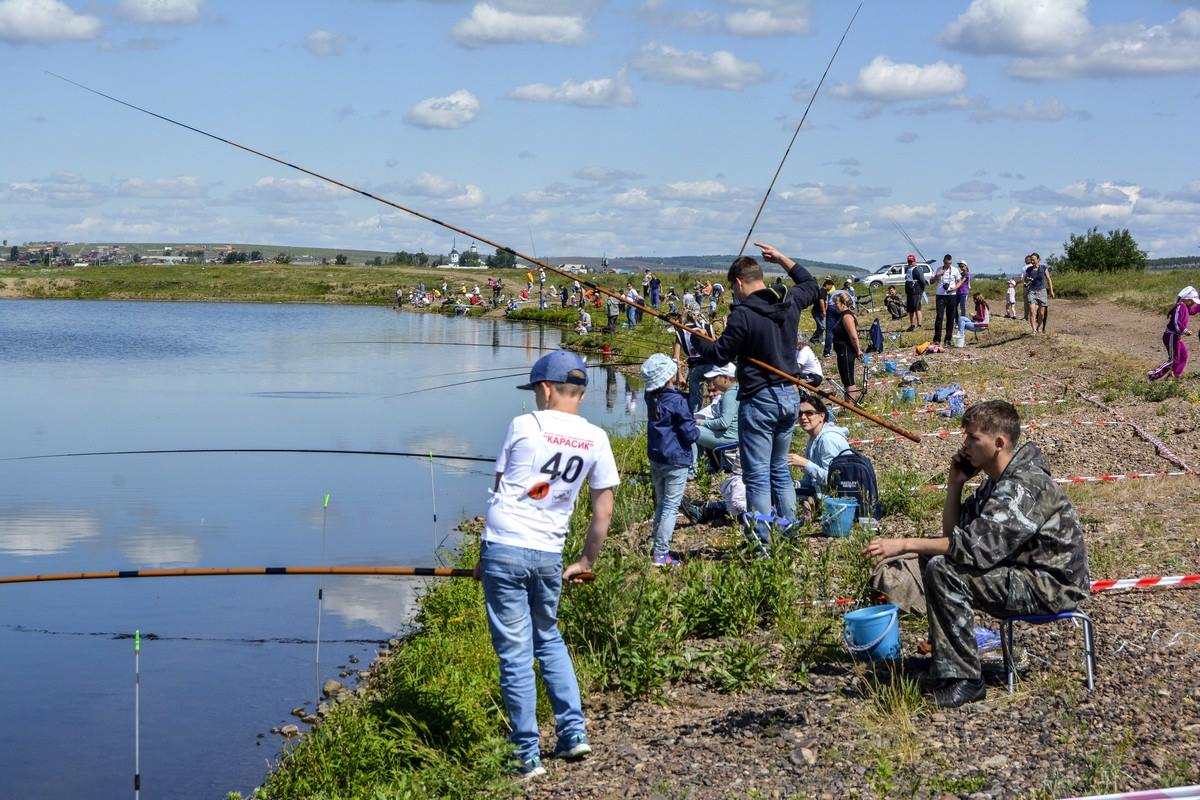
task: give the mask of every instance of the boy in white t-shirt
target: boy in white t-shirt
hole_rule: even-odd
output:
[[[526,779],[543,775],[536,714],[537,698],[533,662],[536,655],[556,722],[555,757],[578,758],[590,753],[575,669],[557,626],[557,611],[563,580],[579,582],[578,574],[590,572],[607,534],[613,510],[613,491],[620,481],[606,432],[578,414],[587,383],[586,366],[578,354],[562,349],[540,358],[532,368],[529,383],[518,388],[534,391],[537,411],[512,419],[496,462],[496,480],[486,517],[476,575],[482,580],[492,642],[500,661],[500,688],[512,725],[511,739],[518,759],[517,772]],[[593,514],[580,559],[563,569],[561,556],[575,500],[585,480],[590,488]]]

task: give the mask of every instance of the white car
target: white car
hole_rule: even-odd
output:
[[[855,280],[867,285],[871,290],[885,286],[892,286],[903,287],[906,281],[906,274],[908,266],[907,262],[902,262],[882,266],[875,273]],[[931,279],[933,271],[931,265],[935,263],[933,260],[922,262],[918,260],[917,264],[925,274],[927,284]]]

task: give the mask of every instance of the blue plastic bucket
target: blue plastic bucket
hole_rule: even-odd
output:
[[[855,660],[866,661],[875,661],[897,659],[901,656],[897,606],[890,604],[883,604],[850,612],[845,615],[843,637],[845,645]]]
[[[841,538],[849,536],[857,514],[857,500],[853,498],[825,497],[823,501],[822,528],[824,535]]]
[[[910,386],[901,387],[899,394],[899,400],[902,402],[915,402],[916,398],[916,391],[915,387]]]
[[[897,362],[893,360],[885,360],[883,363],[884,369],[886,373],[893,374],[897,373],[898,369]]]

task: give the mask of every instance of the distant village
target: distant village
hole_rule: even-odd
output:
[[[159,247],[125,244],[110,244],[82,245],[78,243],[51,241],[28,242],[22,245],[10,245],[6,239],[0,251],[0,261],[20,267],[79,267],[111,265],[146,264],[166,265],[181,264],[208,264],[273,263],[306,266],[351,264],[351,257],[341,253],[334,255],[315,255],[292,252],[271,253],[260,250],[243,251],[232,245],[166,245]],[[511,267],[511,256],[502,263],[493,263],[495,256],[481,258],[474,243],[460,253],[455,242],[448,254],[429,255],[423,252],[413,253],[398,251],[392,254],[363,257],[361,252],[356,254],[367,266],[402,265],[441,267],[456,269],[485,269],[490,266]]]

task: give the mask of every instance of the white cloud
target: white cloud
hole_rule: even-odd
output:
[[[641,188],[633,188],[615,195],[612,201],[615,206],[627,209],[645,209],[657,207],[658,203],[652,199],[647,191]]]
[[[947,27],[940,37],[940,41],[949,47],[975,53],[1034,54],[1055,52],[1070,48],[1089,32],[1091,26],[1086,16],[1087,0],[973,0],[967,10]]]
[[[400,189],[404,194],[433,198],[446,206],[462,208],[479,206],[484,202],[485,196],[481,188],[475,185],[455,182],[429,172],[422,172],[401,185]]]
[[[960,184],[942,193],[943,197],[949,200],[964,202],[977,202],[990,200],[993,194],[1000,188],[996,185],[978,180],[972,180]]]
[[[505,10],[483,1],[474,6],[470,16],[456,23],[451,30],[451,35],[459,45],[466,47],[482,47],[487,45],[532,42],[563,45],[574,45],[582,43],[587,35],[586,20],[583,16],[567,15],[518,13]]]
[[[1004,120],[1046,122],[1056,122],[1071,118],[1087,121],[1093,118],[1089,111],[1074,111],[1056,97],[1052,96],[1040,105],[1035,101],[1029,100],[1005,110],[994,110],[986,107],[974,110],[968,117],[970,121],[984,123]]]
[[[801,35],[809,33],[810,6],[808,2],[795,2],[787,0],[734,0],[749,7],[743,10],[726,15],[724,22],[726,30],[734,35],[753,36]]]
[[[432,97],[420,101],[404,115],[404,120],[411,125],[423,128],[455,129],[460,128],[473,121],[479,113],[480,104],[476,96],[466,89],[460,89],[445,97]]]
[[[739,90],[748,85],[762,81],[765,77],[763,69],[755,63],[740,60],[730,52],[719,50],[707,55],[698,51],[685,51],[660,43],[648,43],[631,61],[632,66],[649,79],[670,84],[680,84],[731,90]]]
[[[235,193],[235,199],[242,202],[248,202],[261,205],[278,203],[297,204],[318,202],[345,195],[345,191],[328,183],[310,177],[292,178],[284,178],[271,176],[258,179],[252,188],[241,190]]]
[[[95,38],[102,25],[97,17],[78,13],[59,0],[0,0],[0,40],[16,42],[45,42],[71,40],[87,40]]]
[[[839,207],[892,196],[892,189],[885,187],[874,187],[855,184],[839,185],[815,182],[796,184],[789,189],[778,193],[777,197],[788,205],[809,209],[815,207]]]
[[[884,219],[901,222],[910,222],[932,216],[936,213],[936,206],[932,203],[926,205],[916,206],[902,203],[884,207],[879,209],[879,215]]]
[[[120,0],[119,9],[124,15],[137,22],[156,24],[188,24],[199,20],[204,0]]]
[[[108,190],[75,173],[65,172],[56,172],[47,177],[10,183],[0,193],[0,202],[44,205],[54,207],[83,207],[99,204],[107,198]]]
[[[727,187],[719,181],[713,180],[704,180],[700,181],[679,181],[666,184],[660,191],[661,197],[678,200],[699,200],[703,201],[719,199],[723,198],[729,191]]]
[[[345,37],[337,33],[323,30],[316,30],[306,37],[303,46],[312,54],[319,57],[325,57],[341,55],[344,51]]]
[[[80,542],[97,536],[100,529],[99,522],[93,517],[65,512],[46,511],[39,513],[35,512],[26,514],[10,513],[0,517],[0,552],[23,557],[44,556],[64,552]]]
[[[899,64],[881,54],[860,70],[857,80],[852,84],[841,84],[834,86],[830,93],[840,96],[883,103],[923,99],[954,94],[966,88],[967,79],[961,65],[951,65],[941,61],[924,66],[913,64]]]
[[[509,93],[510,98],[523,101],[559,103],[588,108],[606,108],[620,106],[630,106],[635,104],[635,96],[626,79],[626,73],[623,68],[616,78],[604,78],[578,82],[567,80],[556,86],[539,83],[529,84],[518,87]]]
[[[1142,189],[1138,185],[1111,181],[1096,182],[1087,180],[1080,180],[1067,185],[1058,190],[1053,190],[1043,185],[1013,193],[1014,198],[1029,204],[1079,208],[1117,205],[1131,207],[1138,199]]]
[[[1008,72],[1015,77],[1030,80],[1050,80],[1083,77],[1112,77],[1146,75],[1160,75],[1200,71],[1200,10],[1187,8],[1168,24],[1147,26],[1140,23],[1097,28],[1073,51],[1060,51],[1042,56],[1015,59]]]
[[[139,178],[130,178],[119,181],[116,190],[118,195],[132,197],[170,199],[189,199],[207,196],[207,189],[196,176],[179,176],[174,178],[147,179]]]
[[[613,169],[596,166],[582,167],[574,172],[574,177],[578,179],[592,181],[603,184],[629,180],[638,180],[644,178],[643,174],[627,170]]]

